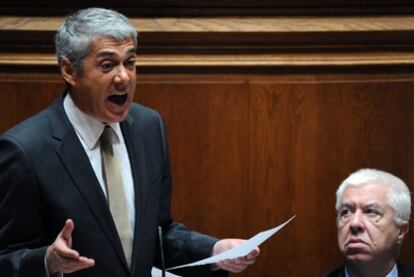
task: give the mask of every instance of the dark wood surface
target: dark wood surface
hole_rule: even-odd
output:
[[[411,1],[371,1],[370,5],[360,1],[347,1],[346,8],[333,1],[255,1],[255,9],[245,9],[254,1],[201,1],[119,1],[120,6],[137,3],[136,9],[129,10],[145,15],[156,14],[160,17],[131,17],[140,32],[137,63],[138,81],[135,100],[162,113],[168,131],[174,184],[173,209],[176,219],[195,229],[220,237],[235,237],[248,238],[258,232],[275,226],[296,215],[292,222],[262,246],[262,253],[256,264],[238,276],[258,277],[291,276],[317,276],[341,263],[341,257],[337,249],[334,205],[336,188],[346,176],[361,167],[373,167],[389,171],[403,178],[414,192],[414,17],[410,15]],[[43,1],[38,1],[26,17],[10,13],[15,4],[7,2],[0,9],[0,31],[0,132],[46,107],[63,90],[63,82],[58,72],[53,49],[53,36],[63,18],[52,11],[65,2],[52,4],[45,9],[38,9]],[[401,253],[401,262],[414,264],[414,232],[410,231]],[[79,4],[79,0],[64,4],[68,10]],[[268,11],[267,16],[257,16],[254,11]],[[352,13],[346,16],[331,15],[329,10],[341,14]],[[305,16],[285,16],[289,14],[305,14]],[[218,17],[229,12],[232,17]],[[41,13],[54,15],[42,18]],[[320,14],[309,15],[312,10]],[[163,9],[156,9],[162,3]]]
[[[337,249],[334,206],[334,193],[339,183],[351,172],[362,167],[374,167],[390,171],[403,178],[413,191],[414,173],[414,131],[414,74],[362,73],[257,74],[140,74],[135,100],[156,109],[162,114],[168,131],[174,183],[173,208],[176,219],[195,229],[221,237],[236,237],[247,238],[259,231],[278,225],[292,216],[297,215],[291,223],[263,245],[261,256],[257,264],[238,276],[318,276],[326,270],[340,263],[341,259]],[[63,86],[59,74],[4,74],[0,75],[0,130],[3,131],[15,123],[43,108],[55,98]],[[411,231],[402,252],[401,261],[414,263],[413,238]]]
[[[346,14],[350,15],[357,14],[408,14],[413,12],[414,8],[412,1],[408,0],[349,0],[345,1],[321,0],[237,0],[194,0],[190,1],[184,0],[119,0],[115,1],[107,0],[96,1],[88,0],[55,1],[43,0],[39,0],[35,2],[28,0],[21,0],[18,2],[6,1],[4,0],[0,2],[0,14],[5,15],[47,15],[51,16],[60,15],[64,15],[76,9],[97,6],[116,9],[121,11],[129,16],[204,16],[219,15],[223,16],[234,15],[238,16],[255,15],[306,15],[313,14],[317,15]]]

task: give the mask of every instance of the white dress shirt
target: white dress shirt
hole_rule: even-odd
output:
[[[104,194],[107,195],[104,179],[102,172],[102,166],[99,139],[106,124],[112,127],[115,134],[113,147],[115,155],[117,156],[120,164],[122,177],[124,185],[125,196],[126,196],[132,230],[134,230],[135,222],[134,188],[130,163],[128,154],[120,127],[119,123],[110,123],[108,124],[100,122],[81,111],[74,103],[70,93],[65,96],[64,103],[64,110],[68,117],[70,122],[73,126],[80,141],[88,157],[97,179]]]

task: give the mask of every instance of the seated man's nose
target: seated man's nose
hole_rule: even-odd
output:
[[[351,231],[355,233],[355,232],[359,232],[363,230],[364,226],[364,220],[362,214],[358,213],[355,213],[352,217],[350,221],[350,225]]]

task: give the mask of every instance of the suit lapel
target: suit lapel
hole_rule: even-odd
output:
[[[397,265],[399,277],[405,277],[414,276],[414,266],[410,265],[406,265],[400,264],[398,263]]]
[[[132,263],[131,267],[132,275],[133,277],[135,271],[139,270],[139,266],[145,263],[142,261],[143,255],[139,255],[140,244],[142,246],[140,232],[147,231],[145,227],[146,222],[143,222],[146,204],[147,186],[145,186],[147,178],[146,171],[145,172],[146,164],[144,145],[138,130],[134,128],[134,122],[133,118],[129,116],[125,121],[121,123],[121,128],[128,153],[131,166],[131,170],[134,184],[135,198],[135,217],[134,240]]]
[[[86,153],[68,119],[67,118],[63,108],[63,95],[54,105],[54,110],[50,115],[50,119],[52,132],[55,139],[60,140],[58,147],[56,148],[56,152],[74,183],[87,204],[92,214],[96,219],[103,232],[125,266],[127,266],[121,243],[104,194],[101,189]]]

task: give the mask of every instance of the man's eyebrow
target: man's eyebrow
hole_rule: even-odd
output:
[[[113,51],[107,50],[106,50],[96,53],[95,58],[107,57],[116,56],[118,55]],[[134,46],[126,51],[126,54],[135,54],[136,52],[136,50]]]
[[[339,207],[341,208],[345,207],[350,208],[355,206],[355,203],[351,202],[342,202]]]
[[[338,215],[339,215],[339,214],[343,209],[347,209],[352,210],[354,206],[353,204],[349,203],[341,203],[337,210],[336,211]]]
[[[365,205],[364,204],[364,208],[370,208],[379,209],[383,209],[383,206],[381,204],[377,203],[369,203]]]

